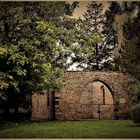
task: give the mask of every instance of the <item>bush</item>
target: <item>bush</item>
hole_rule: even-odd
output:
[[[135,122],[133,123],[137,123],[140,124],[140,104],[137,104],[132,107],[132,113],[131,111],[132,120]]]

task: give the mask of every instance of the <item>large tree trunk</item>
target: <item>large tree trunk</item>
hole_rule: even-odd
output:
[[[96,43],[96,69],[99,70],[99,63],[98,56],[99,52],[98,47],[98,43]]]
[[[17,106],[19,105],[15,106],[15,115],[18,115],[19,111],[19,106]]]
[[[9,117],[9,106],[6,104],[4,107],[4,117],[7,118]]]

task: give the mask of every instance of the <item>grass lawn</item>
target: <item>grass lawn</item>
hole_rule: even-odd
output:
[[[25,122],[17,124],[18,123],[14,123],[4,127],[0,128],[0,138],[140,138],[140,126],[136,126],[132,121],[128,120],[100,120],[102,121],[96,120],[89,120],[91,121],[85,120],[87,121],[60,121],[40,122]]]

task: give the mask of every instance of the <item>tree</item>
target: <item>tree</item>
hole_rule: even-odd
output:
[[[125,24],[123,28],[125,40],[124,43],[119,51],[120,55],[120,65],[123,71],[127,72],[131,74],[137,78],[139,81],[140,77],[140,62],[139,64],[140,55],[139,57],[140,49],[139,45],[140,41],[139,42],[140,35],[139,30],[138,30],[140,26],[140,11],[138,15],[138,16],[132,20],[130,18]]]
[[[136,104],[140,102],[140,54],[140,42],[139,37],[140,39],[140,34],[138,29],[140,28],[140,12],[138,12],[138,16],[133,19],[130,19],[126,22],[125,23],[123,27],[124,42],[125,43],[121,45],[123,46],[119,49],[119,60],[122,71],[126,73],[126,72],[130,74],[133,77],[128,84],[128,90],[130,98],[134,104]]]
[[[102,14],[103,7],[101,3],[98,4],[97,2],[90,2],[92,3],[87,6],[87,11],[84,15],[84,28],[82,29],[83,33],[87,34],[92,36],[94,34],[95,36],[95,34],[99,36],[101,36],[102,25],[104,17],[103,16],[103,12]],[[101,54],[102,46],[98,43],[94,43],[93,46],[95,49],[95,51],[91,53],[90,57],[87,63],[87,69],[91,70],[96,69],[100,69],[100,67],[102,59],[102,52]]]
[[[0,93],[1,101],[4,107],[6,113],[8,113],[9,108],[15,108],[15,112],[18,113],[18,108],[28,95],[32,94],[34,92],[42,93],[43,91],[47,89],[47,92],[56,91],[60,89],[61,83],[59,79],[61,72],[62,68],[66,63],[66,59],[70,54],[67,50],[70,45],[73,38],[71,35],[71,31],[64,28],[63,24],[56,22],[66,18],[66,14],[69,10],[67,10],[68,6],[71,14],[72,10],[68,4],[66,8],[66,2],[54,2],[56,3],[46,2],[41,3],[35,2],[29,2],[13,3],[15,2],[8,3],[2,2],[0,8],[1,13],[0,17],[1,21],[0,23],[1,27],[0,30],[0,51],[1,49],[0,57],[0,61],[1,65],[0,70]],[[63,56],[67,54],[65,58]]]
[[[131,110],[131,114],[132,118],[135,123],[138,123],[139,119],[139,114],[140,110],[139,106],[140,100],[140,63],[139,59],[140,59],[139,55],[140,51],[140,40],[139,42],[140,35],[139,31],[140,25],[140,13],[139,9],[140,3],[138,2],[123,2],[121,9],[121,14],[118,19],[118,23],[120,22],[122,24],[118,24],[118,30],[117,29],[118,35],[118,48],[116,49],[118,52],[116,56],[116,59],[118,59],[121,71],[125,73],[129,73],[131,75],[131,79],[129,79],[128,86],[128,88],[127,89],[129,94],[127,95],[129,96],[133,106]],[[137,15],[136,13],[137,11]]]
[[[113,56],[112,53],[113,55],[113,50],[116,48],[118,43],[117,38],[117,32],[114,25],[115,17],[121,10],[121,9],[120,5],[116,2],[109,2],[111,3],[109,7],[105,12],[105,19],[102,33],[104,34],[105,42],[104,40],[104,45],[106,50],[105,51],[106,54],[105,54],[107,57],[106,62],[104,62],[104,66],[103,66],[105,69],[118,70],[118,66],[117,62]],[[111,61],[110,59],[111,57]]]
[[[109,70],[113,69],[112,67],[110,68],[111,63],[110,59],[112,54],[112,51],[113,47],[106,42],[110,40],[107,40],[107,37],[105,37],[107,33],[110,29],[109,28],[111,27],[105,27],[105,22],[107,26],[108,22],[107,20],[105,21],[105,16],[103,12],[103,5],[100,3],[96,2],[92,2],[87,6],[87,10],[85,14],[84,13],[84,18],[83,20],[81,19],[78,27],[80,32],[89,36],[90,36],[91,41],[93,37],[93,39],[92,48],[90,52],[89,53],[87,60],[82,63],[81,63],[78,65],[86,70],[97,70],[104,69]],[[111,12],[109,10],[109,11],[111,16]],[[112,22],[111,20],[110,22]],[[96,35],[96,39],[95,37]]]
[[[0,30],[1,34],[0,43],[0,61],[1,65],[0,70],[0,99],[4,107],[6,113],[8,113],[9,108],[15,108],[15,113],[18,113],[18,109],[21,104],[25,101],[28,96],[34,93],[46,93],[50,96],[54,96],[55,91],[57,91],[61,88],[62,84],[60,78],[62,71],[67,69],[69,66],[68,59],[72,58],[73,53],[74,54],[81,59],[86,60],[90,56],[90,52],[93,48],[94,39],[99,38],[92,35],[88,35],[83,33],[77,34],[77,28],[75,28],[77,21],[68,17],[67,15],[71,15],[73,11],[77,4],[76,2],[71,5],[64,2],[44,2],[42,3],[38,2],[34,2],[8,3],[2,2],[1,5],[0,10],[2,14],[0,15],[1,23],[0,21],[1,26]],[[54,104],[50,106],[53,108]],[[54,116],[51,117],[54,118]]]

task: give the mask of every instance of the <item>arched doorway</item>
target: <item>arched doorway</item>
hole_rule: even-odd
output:
[[[83,93],[82,102],[84,102],[84,104],[82,105],[86,106],[86,109],[89,114],[90,114],[88,119],[117,119],[117,107],[113,91],[111,89],[106,83],[100,80],[96,80],[94,81],[93,81],[87,85]],[[84,99],[86,102],[83,101]]]

